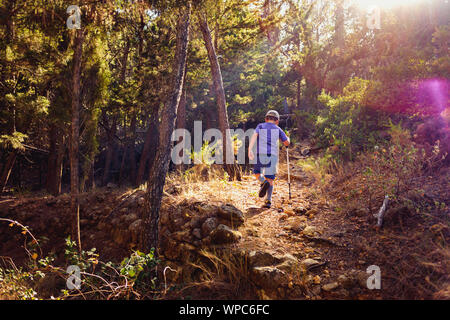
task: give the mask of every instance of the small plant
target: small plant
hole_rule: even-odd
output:
[[[154,269],[159,262],[160,261],[155,258],[153,249],[150,253],[146,254],[139,251],[135,251],[131,256],[126,258],[121,262],[120,267],[120,274],[125,276],[137,286],[141,286],[146,284],[150,282],[152,290],[156,288],[156,277],[154,277],[151,271]]]
[[[214,163],[214,159],[216,152],[216,150],[220,142],[217,142],[217,141],[210,145],[208,141],[205,141],[202,146],[200,150],[201,151],[195,152],[197,151],[192,150],[190,156],[192,161],[196,164],[204,164],[208,166],[212,165]]]

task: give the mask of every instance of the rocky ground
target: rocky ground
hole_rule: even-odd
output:
[[[295,163],[306,153],[298,149],[291,151],[291,200],[289,197],[285,162],[282,156],[279,178],[276,183],[272,209],[262,209],[263,200],[256,196],[260,185],[252,176],[244,176],[243,181],[230,182],[216,177],[208,181],[182,183],[176,178],[170,178],[165,189],[160,218],[160,251],[163,261],[161,266],[170,289],[165,298],[203,298],[318,299],[374,299],[431,298],[413,284],[405,282],[399,275],[403,271],[395,269],[405,257],[401,253],[405,247],[417,242],[418,231],[425,237],[435,237],[434,230],[417,226],[400,234],[388,220],[385,229],[376,230],[371,216],[344,214],[337,211],[332,201],[319,196],[314,178],[301,170]],[[81,224],[82,244],[85,249],[96,247],[103,261],[119,261],[139,247],[139,238],[142,228],[142,209],[144,201],[144,191],[140,189],[128,190],[110,186],[81,196]],[[44,254],[54,253],[57,258],[56,263],[64,263],[64,239],[69,232],[68,212],[70,199],[67,194],[56,198],[49,196],[19,199],[0,199],[0,217],[16,220],[30,227],[33,234],[40,239]],[[25,235],[16,227],[9,227],[7,223],[0,223],[0,256],[11,257],[19,264],[27,260]],[[367,268],[372,265],[379,266],[381,271],[381,290],[369,290],[367,286]],[[436,259],[434,269],[448,275],[448,260]],[[446,288],[444,282],[435,292]]]

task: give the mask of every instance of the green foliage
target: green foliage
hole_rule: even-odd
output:
[[[27,285],[29,281],[33,281],[35,278],[33,274],[29,272],[26,272],[20,269],[4,269],[0,268],[0,296],[4,299],[27,300],[37,300],[37,292],[31,288]]]
[[[326,106],[316,119],[316,138],[322,147],[327,147],[334,146],[332,152],[338,156],[348,160],[353,160],[358,151],[371,149],[380,139],[377,131],[383,128],[384,119],[380,113],[369,109],[359,104],[364,94],[360,92],[365,86],[356,86],[356,91],[354,83],[358,81],[364,82],[363,80],[353,79],[351,83],[344,89],[344,95],[334,98],[328,95],[323,92],[319,97],[319,101]]]
[[[120,274],[125,276],[137,286],[141,286],[149,284],[152,289],[156,289],[156,277],[151,272],[154,268],[160,261],[155,258],[153,249],[150,253],[146,254],[139,251],[134,252],[130,257],[126,258],[121,262],[120,267]]]
[[[192,161],[196,164],[204,164],[208,166],[212,165],[215,161],[216,147],[221,143],[220,141],[216,141],[212,144],[210,146],[209,141],[205,141],[202,146],[200,150],[196,152],[192,149],[191,153],[190,154],[191,161]]]
[[[18,149],[23,150],[24,148],[23,144],[24,140],[28,137],[27,135],[19,132],[15,132],[11,135],[1,135],[0,138],[0,144],[3,148],[7,148],[10,147],[14,149]]]
[[[139,251],[133,252],[130,256],[123,259],[121,263],[117,264],[110,262],[101,262],[95,248],[85,251],[78,252],[76,244],[69,236],[66,240],[66,245],[65,254],[68,265],[75,265],[79,267],[82,277],[82,281],[81,285],[84,291],[92,287],[95,293],[103,288],[107,290],[112,290],[111,295],[116,290],[112,284],[118,282],[118,283],[125,282],[125,292],[116,292],[117,295],[125,294],[128,296],[130,287],[134,290],[143,290],[156,289],[157,285],[157,281],[154,270],[160,261],[154,257],[154,250],[147,254]],[[48,268],[51,266],[52,258],[40,259],[39,264]],[[70,291],[62,290],[65,296],[70,296]]]

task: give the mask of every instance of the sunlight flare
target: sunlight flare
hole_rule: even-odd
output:
[[[353,3],[364,9],[367,9],[371,7],[376,6],[380,8],[381,9],[390,9],[403,6],[412,6],[417,4],[420,3],[431,2],[428,0],[354,0]]]

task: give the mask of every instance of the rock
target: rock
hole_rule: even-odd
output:
[[[268,252],[258,251],[251,251],[248,256],[248,261],[250,265],[254,267],[267,266],[273,265],[279,263],[281,260],[275,257],[275,256]]]
[[[306,224],[302,218],[297,216],[293,217],[289,217],[287,220],[288,226],[289,224],[289,229],[295,232],[300,232],[306,228]]]
[[[288,210],[284,210],[284,213],[291,217],[295,216],[296,215],[294,211],[289,209]]]
[[[123,220],[125,224],[130,224],[138,219],[138,216],[134,213],[130,213],[132,214],[128,214],[124,216],[123,215]]]
[[[241,233],[237,231],[231,230],[228,226],[221,224],[219,225],[218,225],[216,229],[212,231],[210,235],[212,244],[219,244],[234,243],[239,241],[242,237]]]
[[[193,261],[193,256],[195,255],[196,247],[192,245],[185,243],[181,243],[179,246],[180,256],[180,260],[183,261]]]
[[[212,217],[207,219],[206,219],[204,223],[202,224],[201,229],[203,237],[205,237],[209,235],[213,230],[217,228],[218,224],[218,219],[214,217]]]
[[[130,233],[126,230],[120,229],[114,229],[112,232],[112,238],[115,243],[119,245],[120,245],[124,244],[128,242],[130,237]]]
[[[186,230],[179,231],[172,233],[171,237],[175,240],[181,242],[190,242],[193,240],[191,236],[191,232],[190,229],[184,229]]]
[[[139,238],[142,231],[143,225],[143,220],[141,219],[137,219],[139,220],[136,220],[132,223],[129,225],[128,230],[130,232],[132,240],[133,243],[137,243]]]
[[[339,282],[344,288],[349,289],[356,287],[367,288],[367,283],[368,275],[366,272],[352,269],[344,275],[341,275],[338,279]]]
[[[293,261],[298,262],[298,259],[293,255],[288,253],[281,256],[282,257],[277,256],[277,258],[278,258],[282,261]]]
[[[320,286],[316,286],[310,291],[314,294],[312,295],[318,296],[321,292],[321,288]]]
[[[300,264],[303,268],[308,269],[317,265],[320,264],[318,261],[310,258],[308,258],[301,261]]]
[[[303,234],[310,237],[314,237],[316,233],[317,232],[318,232],[316,227],[312,226],[308,226],[303,229]]]
[[[287,254],[283,256],[282,255],[281,259],[283,262],[275,267],[281,270],[289,273],[294,271],[294,270],[298,269],[299,263],[297,259],[293,256],[289,254]]]
[[[161,245],[161,251],[166,258],[173,261],[173,260],[177,260],[180,254],[180,248],[177,242],[171,239],[167,239],[167,241],[163,242]]]
[[[251,269],[250,278],[256,285],[264,289],[276,289],[282,285],[282,284],[287,283],[288,278],[285,272],[275,267],[270,267],[267,266],[263,267],[255,267]]]
[[[244,216],[243,212],[234,206],[229,204],[226,204],[219,207],[217,213],[219,217],[230,223],[234,226],[239,226],[243,224],[244,222]]]
[[[197,205],[196,204],[196,208],[199,213],[203,216],[209,216],[216,215],[218,208],[217,206],[205,203],[201,203]]]
[[[307,211],[308,210],[304,207],[301,206],[296,208],[295,207],[294,212],[298,215],[302,215],[306,213]]]
[[[349,279],[348,277],[344,275],[340,275],[337,280],[340,285],[344,287],[349,287]]]
[[[200,239],[202,238],[201,231],[201,229],[197,228],[196,228],[192,230],[192,234],[195,238]]]
[[[203,221],[204,223],[204,219],[203,218],[198,216],[194,216],[190,221],[190,227],[193,229],[197,228],[201,228],[202,224]]]
[[[330,291],[334,290],[339,287],[339,283],[337,282],[332,282],[334,283],[330,283],[322,286],[322,289],[325,291]]]
[[[168,225],[170,222],[170,218],[168,213],[166,212],[162,213],[161,212],[160,219],[160,224],[163,225]]]
[[[177,218],[170,221],[172,221],[172,227],[173,231],[178,230],[182,229],[181,228],[184,224],[184,220],[180,217]]]
[[[109,229],[110,227],[111,226],[107,223],[102,221],[97,224],[97,229],[100,231],[104,231]]]

